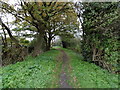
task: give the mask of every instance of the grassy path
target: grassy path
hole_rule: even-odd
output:
[[[0,68],[0,83],[2,80],[2,84],[0,84],[0,88],[42,88],[118,88],[119,81],[118,80],[118,75],[113,74],[109,73],[105,70],[104,70],[97,66],[84,61],[83,60],[81,56],[73,52],[73,51],[61,48],[60,50],[53,49],[47,52],[46,52],[35,58],[29,56],[25,61],[16,63],[12,65],[12,64],[5,67]]]
[[[66,70],[68,70],[69,57],[67,55],[63,50],[59,50],[61,51],[62,62],[62,66],[60,76],[60,88],[73,88],[68,84],[67,80],[68,82],[69,77],[67,73],[66,74]]]
[[[72,68],[70,72],[69,73],[71,77],[70,76],[69,85],[70,85],[76,88],[116,88],[120,87],[120,83],[118,77],[120,76],[115,74],[110,73],[107,71],[102,69],[94,64],[83,61],[83,57],[81,55],[77,54],[70,50],[64,49],[64,50],[68,55],[70,59],[70,62],[69,63],[71,68]]]

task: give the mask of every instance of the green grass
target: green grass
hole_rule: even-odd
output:
[[[102,69],[94,64],[83,61],[82,62],[83,58],[81,56],[73,52],[74,51],[64,49],[71,59],[70,60],[70,64],[72,68],[72,71],[71,69],[70,74],[71,80],[69,80],[70,85],[74,86],[72,87],[81,88],[118,88],[118,75],[112,74],[108,72],[107,71]]]
[[[2,85],[2,69],[0,69],[0,89],[3,88]]]
[[[64,49],[60,46],[54,46],[51,48],[56,49]]]
[[[3,88],[58,88],[59,86],[59,77],[61,70],[62,63],[60,59],[61,59],[61,55],[59,50],[54,50],[58,48],[59,48],[63,49],[61,47],[53,47],[56,48],[51,50],[47,52],[46,52],[35,58],[31,57],[32,56],[27,57],[25,61],[16,63],[17,64],[12,64],[5,67],[0,68],[0,75],[3,75],[1,76],[0,77],[0,89],[2,86],[3,83]],[[71,67],[71,69],[67,70],[66,70],[69,76],[70,74],[70,77],[68,81],[70,85],[76,88],[117,88],[118,86],[118,76],[110,73],[105,70],[102,69],[94,64],[91,64],[82,60],[84,59],[79,55],[70,50],[64,49],[63,50],[68,54],[68,55],[70,59],[69,64]]]
[[[19,62],[15,64],[12,65],[12,64],[2,68],[1,67],[0,70],[2,69],[3,73],[2,74],[2,78],[3,88],[43,88],[58,87],[58,83],[57,85],[58,79],[55,75],[56,75],[59,73],[54,71],[54,70],[56,67],[57,66],[57,70],[58,72],[60,68],[59,68],[56,63],[56,56],[58,56],[59,52],[58,50],[53,50],[46,52],[35,58],[31,57],[28,57],[25,61],[21,62]]]

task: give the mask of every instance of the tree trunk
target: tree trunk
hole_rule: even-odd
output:
[[[32,56],[37,56],[41,53],[43,52],[42,45],[43,47],[44,41],[44,35],[42,33],[38,33],[36,42],[34,46],[34,50],[32,54]]]
[[[63,48],[67,48],[67,43],[64,41],[62,41]]]
[[[51,40],[53,39],[49,38],[48,37],[48,41],[47,50],[50,50],[51,46]]]
[[[3,28],[4,38],[4,47],[7,47],[7,42],[6,33],[4,29]]]

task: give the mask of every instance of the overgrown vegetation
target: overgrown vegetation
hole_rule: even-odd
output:
[[[70,74],[71,80],[69,80],[70,85],[74,86],[72,87],[81,88],[118,88],[119,83],[118,85],[119,80],[118,79],[118,75],[109,73],[107,70],[104,70],[94,64],[83,61],[83,57],[80,55],[70,50],[64,49],[69,56],[70,58],[70,63],[72,70],[69,72],[68,73]]]
[[[0,1],[0,4],[2,4],[2,7],[0,7],[1,11],[0,10],[1,15],[0,20],[1,28],[0,28],[2,32],[1,33],[2,40],[3,46],[3,52],[2,50],[4,63],[6,65],[10,64],[14,62],[14,63],[18,62],[15,60],[22,61],[23,61],[25,57],[25,55],[18,54],[22,52],[22,51],[25,52],[25,50],[20,48],[25,48],[26,50],[27,51],[31,51],[32,56],[36,56],[46,51],[50,50],[51,46],[51,43],[54,38],[59,35],[59,36],[64,37],[62,36],[67,36],[69,32],[72,37],[75,29],[78,29],[79,22],[77,20],[77,16],[73,8],[73,3],[67,2],[26,2],[23,0],[18,1],[14,4],[12,6],[11,4],[3,1]],[[15,18],[11,22],[7,21],[4,21],[4,18],[9,18],[5,16],[8,15],[10,15]],[[8,62],[8,60],[10,55],[13,61],[9,60],[12,62]],[[26,39],[30,39],[33,38],[32,42],[30,42]],[[15,53],[12,53],[17,51],[18,52],[17,55],[13,54]],[[14,28],[10,28],[9,26],[14,27],[12,26],[16,26]],[[20,57],[20,60],[15,57]],[[12,48],[17,47],[15,50]],[[9,39],[8,41],[8,37],[9,35]],[[26,52],[27,53],[29,54],[29,52]],[[15,5],[16,3],[18,4],[16,5]],[[7,62],[8,64],[5,63]],[[10,54],[9,52],[10,50]]]
[[[52,49],[54,50],[52,50],[42,54],[39,56],[35,58],[31,57],[31,56],[27,58],[26,59],[25,61],[16,63],[17,64],[12,64],[2,68],[0,68],[0,72],[2,69],[2,73],[0,73],[2,76],[2,80],[3,88],[51,88],[49,87],[53,88],[58,87],[58,76],[56,79],[56,75],[58,75],[60,70],[60,65],[56,66],[57,60],[56,60],[59,53],[59,52],[60,51]],[[57,69],[56,70],[56,71],[53,70]],[[0,79],[1,81],[1,76]]]
[[[2,57],[2,64],[0,68],[0,83],[3,82],[3,88],[55,88],[60,87],[58,83],[61,69],[63,70],[61,74],[65,75],[62,79],[67,80],[67,74],[63,72],[66,70],[70,76],[70,80],[68,79],[69,83],[74,87],[83,88],[117,88],[119,83],[118,76],[120,72],[119,48],[120,44],[119,43],[120,19],[120,3],[116,2],[92,2],[88,3],[82,2],[57,2],[57,0],[54,3],[54,0],[50,2],[38,2],[27,2],[24,0],[18,0],[13,4],[4,1],[0,1],[0,41],[2,41],[0,48],[2,48],[0,54]],[[58,57],[59,51],[62,53]],[[69,86],[66,81],[66,86]],[[66,50],[70,48],[72,50]],[[69,58],[67,55],[68,52]],[[64,49],[66,52],[65,54]],[[72,52],[75,51],[76,53]]]
[[[2,77],[2,82],[3,88],[58,88],[59,86],[59,82],[60,78],[59,76],[61,69],[61,63],[63,62],[58,62],[62,60],[56,60],[59,59],[60,51],[58,50],[53,49],[53,50],[46,52],[35,58],[31,57],[26,58],[26,60],[22,62],[19,62],[13,65],[13,64],[7,66],[0,69]],[[118,88],[118,75],[109,73],[107,70],[104,70],[94,64],[83,61],[83,57],[80,55],[72,51],[73,50],[64,49],[60,47],[53,47],[56,48],[61,48],[61,50],[64,50],[68,55],[70,59],[69,63],[70,69],[71,70],[66,70],[68,75],[70,76],[68,80],[68,82],[72,87],[79,88]]]
[[[102,67],[102,68],[106,68],[108,71],[113,72],[118,71],[119,52],[118,48],[119,46],[118,39],[119,41],[119,34],[118,34],[120,30],[120,16],[119,11],[120,13],[119,3],[111,2],[97,3],[99,2],[94,2],[90,3],[77,3],[76,5],[78,13],[78,15],[81,21],[82,25],[83,33],[82,48],[82,55],[84,56],[84,60],[89,62],[93,62],[98,65]],[[84,12],[79,12],[82,11]],[[82,17],[83,19],[80,18]]]

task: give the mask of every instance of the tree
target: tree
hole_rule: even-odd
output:
[[[18,46],[20,46],[19,41],[15,38],[13,36],[10,29],[5,25],[1,19],[0,17],[0,22],[3,28],[4,27],[6,29],[12,41]]]
[[[82,23],[83,35],[82,48],[83,46],[82,53],[84,57],[84,60],[91,62],[93,62],[100,66],[109,70],[110,71],[112,71],[114,66],[115,69],[115,66],[113,65],[117,65],[118,57],[118,33],[119,23],[116,22],[120,22],[119,20],[120,16],[118,13],[119,13],[118,3],[114,3],[110,2],[112,3],[80,3],[78,6],[80,7],[77,7],[75,8],[82,9],[82,12],[79,11],[79,15],[78,16],[83,18],[83,22],[80,23]],[[80,4],[81,6],[79,6]],[[113,47],[115,48],[112,48]]]
[[[53,18],[51,18],[53,19],[48,22],[50,22],[50,26],[48,31],[47,32],[46,39],[46,43],[48,40],[48,49],[50,49],[50,45],[52,38],[54,38],[56,36],[60,36],[61,37],[65,36],[68,35],[68,37],[66,37],[67,39],[71,34],[71,36],[75,36],[74,35],[78,29],[79,25],[79,21],[78,23],[77,19],[76,15],[77,16],[75,12],[74,13],[74,9],[71,10],[71,9],[66,12],[68,13],[64,13],[61,15],[59,15]],[[64,37],[64,39],[65,41],[65,37]],[[47,36],[48,34],[48,38]],[[74,18],[71,18],[72,17]]]
[[[49,30],[50,24],[50,22],[47,22],[53,20],[50,18],[56,17],[58,15],[62,15],[62,13],[66,13],[68,10],[69,9],[73,9],[70,7],[70,3],[66,3],[54,2],[48,2],[50,3],[44,2],[29,2],[27,3],[23,0],[21,0],[17,6],[21,7],[16,9],[10,5],[6,3],[1,1],[2,5],[2,7],[1,7],[3,11],[11,14],[16,17],[16,21],[27,22],[31,25],[35,27],[37,29],[36,33],[37,31],[37,40],[34,48],[35,48],[33,53],[34,53],[35,56],[40,53],[42,52],[41,48],[43,45],[44,41],[44,37],[46,37],[46,31],[51,31]],[[49,42],[51,40],[50,36],[49,38]],[[51,46],[49,45],[48,45],[49,47]]]

